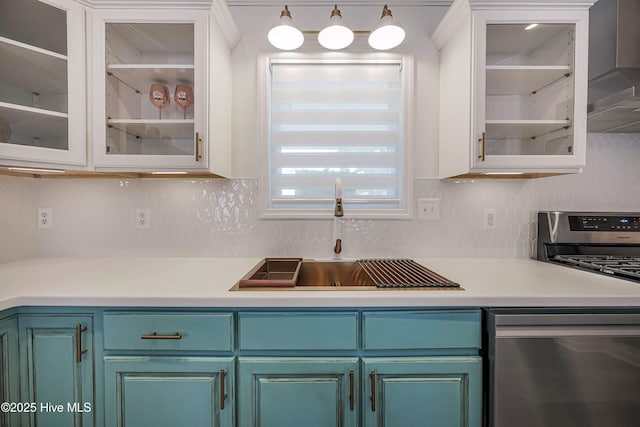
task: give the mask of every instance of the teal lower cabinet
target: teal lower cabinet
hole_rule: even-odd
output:
[[[89,315],[84,316],[60,315],[19,315],[21,391],[21,402],[33,402],[37,406],[37,410],[24,413],[22,426],[71,427],[94,427],[94,366],[93,317]]]
[[[359,381],[358,358],[343,357],[275,357],[271,358],[259,357],[240,357],[239,362],[238,411],[238,427],[356,427],[358,422],[358,388]]]
[[[362,374],[364,382],[363,392],[364,412],[363,423],[365,427],[392,427],[401,426],[424,427],[480,427],[482,423],[481,409],[482,393],[482,362],[479,354],[481,346],[481,312],[476,309],[439,309],[435,310],[384,310],[363,312],[362,326],[363,366]]]
[[[479,427],[481,423],[481,379],[482,365],[481,358],[476,356],[449,356],[451,357],[381,358],[363,358],[363,373],[364,427],[396,427],[400,426],[423,427]]]
[[[481,427],[482,362],[479,353],[481,342],[481,317],[478,309],[402,310],[363,310],[325,311],[312,310],[239,312],[238,320],[238,427]]]
[[[184,357],[162,356],[155,357],[139,356],[106,356],[104,360],[105,382],[105,426],[110,427],[232,427],[234,408],[234,357]]]
[[[19,378],[18,343],[17,321],[16,317],[0,320],[0,402],[19,402],[18,385]],[[13,413],[4,410],[0,412],[0,427],[18,426],[18,413]]]
[[[264,308],[210,309],[20,307],[3,312],[0,321],[0,400],[37,406],[31,411],[0,413],[0,427],[482,427],[481,315],[479,309],[325,308],[268,309]]]

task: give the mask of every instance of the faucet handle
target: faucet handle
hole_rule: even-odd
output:
[[[342,198],[336,198],[336,201],[334,211],[334,216],[337,217],[343,217],[344,215],[343,207],[342,202]]]
[[[336,239],[336,242],[334,248],[334,254],[340,254],[341,252],[341,239]]]

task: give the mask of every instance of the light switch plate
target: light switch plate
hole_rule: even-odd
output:
[[[491,231],[496,229],[496,209],[484,209],[483,214],[483,230],[487,230]]]
[[[421,220],[440,220],[440,200],[432,198],[422,198],[418,200],[418,218]]]

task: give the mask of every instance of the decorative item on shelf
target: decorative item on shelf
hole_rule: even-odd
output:
[[[188,107],[194,104],[194,98],[193,89],[191,86],[184,84],[177,84],[175,91],[174,99],[177,104],[184,109],[184,119],[186,119],[186,112]]]
[[[0,118],[0,143],[8,143],[11,135],[11,129],[8,124],[4,119]]]
[[[158,127],[153,127],[146,128],[145,133],[145,138],[148,139],[160,139],[160,129],[156,128]]]
[[[371,47],[377,50],[388,50],[396,47],[403,42],[406,34],[402,27],[395,21],[388,6],[384,5],[381,18],[377,27],[372,31],[359,30],[353,31],[343,23],[341,12],[335,4],[331,13],[329,25],[320,31],[315,30],[301,31],[293,22],[287,5],[286,4],[277,24],[272,27],[268,34],[268,40],[275,47],[282,50],[294,50],[300,47],[304,41],[304,35],[317,35],[319,44],[327,49],[336,50],[347,48],[353,42],[355,34],[362,35],[368,35],[368,42]]]
[[[170,102],[169,95],[169,91],[167,86],[162,84],[156,83],[151,84],[149,95],[151,103],[159,109],[159,118],[162,119],[161,114],[162,108],[168,106]]]

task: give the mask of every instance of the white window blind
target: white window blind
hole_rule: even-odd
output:
[[[402,67],[400,60],[338,63],[332,62],[272,62],[270,68],[269,134],[270,172],[270,209],[333,209],[335,177],[340,177],[343,185],[343,199],[345,210],[356,209],[395,210],[403,208],[403,164],[404,160]]]

